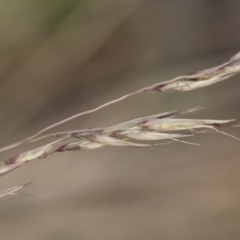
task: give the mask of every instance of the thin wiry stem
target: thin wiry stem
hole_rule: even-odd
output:
[[[85,115],[95,112],[103,108],[113,104],[124,100],[135,95],[141,94],[147,92],[177,91],[188,91],[207,86],[219,82],[239,73],[240,71],[240,53],[238,53],[228,61],[222,64],[212,68],[204,70],[191,74],[180,76],[170,80],[154,84],[150,86],[145,87],[127,94],[121,97],[103,104],[97,107],[90,110],[78,113],[72,116],[62,120],[47,127],[39,131],[33,135],[25,139],[9,145],[2,148],[0,148],[0,152],[2,152],[27,143],[34,141],[38,136],[47,131],[53,128],[76,118]]]

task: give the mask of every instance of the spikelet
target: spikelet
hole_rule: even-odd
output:
[[[215,126],[219,126],[217,127],[229,125],[236,120],[214,120],[194,119],[155,119],[153,120],[147,121],[141,124],[141,127],[154,130],[163,131],[175,131],[192,129],[201,128],[211,128]]]

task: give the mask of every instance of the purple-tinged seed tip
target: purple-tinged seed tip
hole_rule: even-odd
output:
[[[62,152],[66,150],[66,146],[68,145],[63,145],[56,150],[58,152]]]
[[[18,159],[19,155],[17,155],[15,156],[10,158],[5,161],[6,166],[7,165],[10,165],[16,163],[17,159]]]

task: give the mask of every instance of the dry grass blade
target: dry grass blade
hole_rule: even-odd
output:
[[[91,150],[101,148],[105,146],[134,147],[148,148],[157,144],[155,144],[132,142],[132,141],[155,141],[169,139],[171,140],[194,145],[198,145],[198,144],[177,139],[180,138],[193,136],[195,129],[204,128],[214,130],[237,139],[239,139],[228,134],[217,130],[217,127],[226,126],[238,126],[231,120],[223,120],[175,119],[174,116],[181,114],[195,111],[201,109],[198,107],[183,111],[174,111],[136,119],[104,128],[100,129],[98,128],[89,130],[89,129],[77,131],[65,132],[61,133],[62,138],[58,140],[37,148],[17,155],[8,159],[4,162],[0,162],[0,176],[6,174],[20,166],[30,161],[48,156],[50,154],[57,152],[85,150]],[[172,131],[180,131],[185,129],[189,133],[172,133]]]
[[[147,92],[177,91],[188,91],[200,88],[211,85],[224,80],[239,73],[240,71],[240,54],[238,53],[228,61],[218,66],[204,70],[191,74],[180,76],[170,80],[154,84],[154,85],[143,88],[133,92],[127,94],[121,97],[114,100],[110,101],[95,108],[90,110],[78,113],[70,117],[49,126],[41,130],[35,134],[25,139],[15,143],[7,146],[0,149],[0,152],[2,152],[18,146],[29,142],[33,140],[43,133],[59,125],[81,116],[95,112],[103,108],[113,104],[121,101],[135,95],[140,94]]]

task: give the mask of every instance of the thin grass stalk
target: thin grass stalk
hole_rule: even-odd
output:
[[[0,152],[2,152],[32,141],[38,137],[45,132],[53,128],[76,118],[85,115],[95,112],[103,108],[113,104],[124,100],[130,97],[144,93],[151,92],[157,92],[180,91],[189,91],[211,85],[229,78],[239,73],[240,71],[240,53],[238,53],[224,63],[215,67],[203,70],[198,72],[177,77],[173,79],[158,83],[140,89],[127,94],[121,97],[103,104],[97,107],[90,110],[78,113],[72,116],[62,120],[47,127],[42,129],[33,135],[28,137],[25,139],[1,148],[0,147]]]

